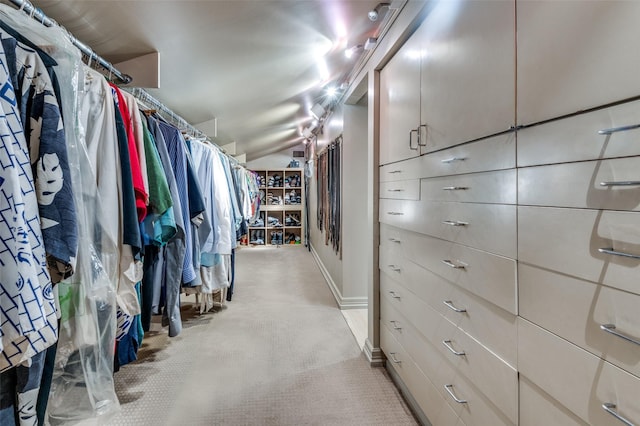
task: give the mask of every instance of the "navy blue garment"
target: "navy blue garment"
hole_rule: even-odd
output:
[[[19,365],[0,373],[0,425],[17,425],[22,423],[20,419],[28,423],[35,421],[32,417],[36,416],[36,407],[21,407],[17,398],[18,393],[25,394],[29,392],[38,392],[41,380],[45,357],[45,351],[35,354],[31,359],[31,366],[27,367]]]
[[[115,111],[116,126],[121,167],[122,185],[121,189],[123,201],[123,243],[131,246],[134,258],[139,258],[142,245],[134,190],[132,177],[127,135],[122,117],[116,104]]]

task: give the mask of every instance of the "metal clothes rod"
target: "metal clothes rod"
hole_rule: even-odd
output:
[[[129,84],[133,80],[131,76],[123,73],[117,69],[109,62],[97,54],[89,47],[77,39],[67,30],[56,22],[45,15],[41,10],[36,8],[27,0],[9,0],[21,10],[37,21],[41,22],[44,26],[51,27],[55,25],[61,27],[68,35],[73,45],[74,45],[84,54],[97,63],[102,67],[107,70],[123,84]]]

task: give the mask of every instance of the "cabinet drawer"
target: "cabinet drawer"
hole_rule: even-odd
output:
[[[421,178],[453,175],[495,170],[510,169],[515,167],[515,133],[510,133],[481,140],[471,143],[460,145],[440,151],[435,152],[419,157],[421,164]]]
[[[640,157],[625,158],[523,168],[518,170],[518,199],[520,204],[531,205],[618,210],[640,210]]]
[[[640,123],[640,101],[635,101],[606,108],[527,128],[518,131],[518,167],[535,165],[559,163],[574,161],[580,161],[640,155],[640,146],[637,142],[640,132],[640,128],[606,134],[599,134],[600,130],[613,129]]]
[[[379,169],[379,182],[392,182],[406,180],[419,179],[425,172],[422,168],[423,166],[422,157],[418,157],[386,165],[381,165]]]
[[[590,2],[552,1],[518,1],[517,13],[517,115],[519,124],[529,124],[640,95],[640,59],[634,42],[638,37],[637,18],[640,14],[640,3],[632,1],[596,1]]]
[[[520,387],[520,426],[538,426],[542,425],[565,426],[589,426],[584,422],[564,407],[557,401],[543,391],[538,387],[523,376],[521,376],[519,381]]]
[[[640,394],[640,379],[624,371],[553,334],[523,319],[519,319],[519,332],[518,359],[520,374],[526,377],[587,423],[595,425],[613,425],[622,424],[602,408],[602,404],[615,404],[615,411],[635,425],[640,423],[640,406],[637,399]]]
[[[534,323],[562,337],[640,378],[640,296],[540,269],[526,265],[519,265],[519,307],[521,316]],[[614,325],[615,331],[638,342],[637,344],[603,330],[600,326],[609,324]]]
[[[437,347],[430,343],[419,334],[411,324],[405,325],[401,330],[389,329],[386,324],[381,323],[381,330],[386,328],[397,340],[405,350],[407,354],[432,382],[446,401],[460,416],[465,424],[482,426],[487,425],[515,425],[502,411],[506,408],[511,411],[513,407],[505,407],[506,404],[511,404],[512,399],[516,405],[515,409],[517,413],[517,392],[507,401],[502,401],[499,405],[495,404],[473,384],[443,356]],[[468,402],[458,404],[447,391],[444,385],[451,385],[450,390]],[[395,311],[395,316],[403,320],[402,315]]]
[[[404,349],[393,336],[386,326],[381,325],[380,332],[381,345],[388,359],[388,366],[394,370],[402,380],[414,399],[418,404],[433,426],[464,426],[464,423],[459,419],[458,415],[444,400],[432,383],[416,365],[413,360],[409,357]]]
[[[401,228],[412,229],[420,212],[420,205],[419,201],[407,200],[379,199],[379,221],[382,223]]]
[[[504,256],[513,258],[517,256],[516,221],[517,210],[515,205],[463,203],[441,202],[419,202],[419,212],[415,215],[415,219],[412,223],[406,222],[402,226],[417,232]]]
[[[380,279],[381,293],[392,291],[398,299],[393,299],[398,307],[402,298],[416,296],[428,304],[451,322],[466,332],[512,366],[516,366],[516,345],[517,337],[516,316],[493,304],[451,283],[439,276],[410,261],[400,258],[391,251],[381,247],[380,252]],[[396,280],[395,288],[387,288],[387,281]]]
[[[619,252],[640,255],[640,214],[635,212],[623,212],[541,207],[520,207],[518,209],[518,253],[520,261],[635,293],[640,295],[640,286],[638,282],[640,259],[625,257],[599,252],[603,248],[612,248]]]
[[[430,178],[421,180],[421,194],[420,199],[424,201],[446,201],[501,204],[516,204],[516,173],[515,169],[508,170]]]
[[[411,180],[407,180],[388,182],[381,182],[379,188],[379,198],[381,198],[411,200],[419,200],[420,194],[420,179],[413,179]]]
[[[516,264],[514,260],[446,241],[383,225],[381,229],[381,240],[397,246],[397,253],[401,253],[403,257],[474,294],[504,309],[513,314],[517,314],[516,305]],[[445,265],[444,260],[451,262]],[[451,267],[451,263],[459,268]],[[391,239],[397,241],[392,244]]]

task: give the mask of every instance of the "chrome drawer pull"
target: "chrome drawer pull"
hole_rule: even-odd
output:
[[[613,128],[599,130],[597,134],[604,135],[609,135],[613,133],[632,130],[638,128],[640,128],[640,124],[633,124],[635,125],[630,125]]]
[[[467,312],[467,310],[463,308],[463,309],[458,308],[453,305],[452,301],[448,300],[443,301],[443,303],[452,310],[459,313],[463,313]]]
[[[401,243],[401,240],[394,238],[388,238],[389,241],[395,243]]]
[[[464,226],[468,225],[468,222],[456,221],[452,221],[446,220],[448,221],[442,221],[442,224],[444,224],[452,226],[456,226],[456,227],[460,226]]]
[[[636,259],[640,259],[640,255],[636,255],[628,253],[616,251],[612,248],[610,247],[608,248],[600,248],[597,250],[601,253],[618,256],[632,258]]]
[[[442,190],[448,191],[461,190],[465,190],[469,189],[468,187],[456,186],[449,186],[447,187],[443,187]]]
[[[442,163],[452,163],[458,161],[464,161],[467,159],[464,157],[452,157],[452,158],[441,160]]]
[[[621,338],[637,345],[640,345],[640,341],[621,333],[617,331],[616,330],[616,326],[613,324],[602,324],[604,325],[600,325],[600,329],[606,332]]]
[[[636,186],[640,185],[640,181],[613,181],[609,182],[600,182],[601,187],[602,186]]]
[[[402,269],[398,267],[395,265],[392,264],[388,265],[389,268],[395,272],[398,272],[398,274],[401,270]]]
[[[402,170],[393,170],[391,171],[387,172],[390,174],[402,173]]]
[[[402,327],[398,327],[397,324],[398,322],[394,320],[391,320],[390,322],[393,326],[394,330],[402,330]]]
[[[445,347],[456,356],[461,356],[465,355],[465,352],[464,351],[460,352],[461,351],[456,351],[451,345],[451,340],[443,340],[442,342]]]
[[[635,426],[634,424],[625,418],[620,415],[616,410],[615,412],[616,404],[608,403],[604,403],[603,405],[602,403],[602,408],[607,412],[623,423],[628,426]]]
[[[389,293],[392,297],[396,299],[400,299],[401,297],[396,294],[395,291],[391,290],[390,289]]]
[[[441,260],[441,262],[450,267],[456,269],[465,269],[465,266],[463,265],[457,265],[453,263],[449,260]]]
[[[453,385],[449,384],[444,385],[445,389],[450,395],[454,400],[455,402],[460,403],[467,403],[467,400],[463,400],[458,398],[453,392],[451,389],[452,387],[453,389]]]
[[[396,359],[395,355],[397,354],[394,352],[390,352],[389,355],[393,363],[400,364],[401,362],[401,360]]]
[[[392,215],[396,215],[396,216],[400,215],[404,215],[404,213],[400,212],[387,212],[387,214]]]
[[[422,139],[420,129],[423,128],[425,129],[425,132],[427,132],[428,128],[426,124],[420,124],[418,128],[418,145],[423,147],[427,146],[427,143],[425,142],[423,145],[421,142]],[[424,139],[426,140],[426,138]]]
[[[402,192],[405,190],[403,189],[389,189],[386,191],[391,192]]]

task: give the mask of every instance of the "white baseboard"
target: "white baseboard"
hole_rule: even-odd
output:
[[[364,345],[363,352],[365,356],[371,367],[381,367],[385,365],[386,358],[384,354],[380,348],[374,348],[369,339],[367,338]]]
[[[313,245],[310,244],[311,252],[335,299],[338,305],[340,310],[349,309],[368,309],[368,301],[367,297],[343,297],[339,289],[335,283],[329,272],[324,265]]]

